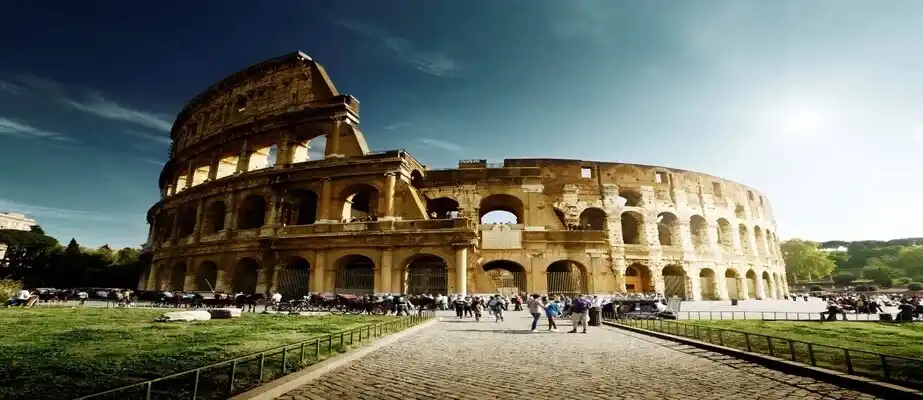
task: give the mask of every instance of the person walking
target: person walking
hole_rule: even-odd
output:
[[[536,333],[538,332],[537,328],[539,320],[541,317],[545,309],[545,306],[541,300],[539,294],[533,294],[531,299],[528,305],[529,311],[533,318],[531,326],[531,332]]]
[[[504,315],[503,304],[498,295],[496,295],[490,302],[491,313],[495,316],[495,322],[499,323],[504,321]]]
[[[457,319],[461,319],[463,318],[463,314],[466,304],[465,300],[464,300],[460,294],[459,294],[453,302],[453,306],[456,312],[456,317]]]
[[[560,313],[559,303],[555,300],[551,300],[545,308],[545,312],[549,323],[549,331],[553,332],[557,332],[557,327],[554,318],[558,316]]]
[[[573,329],[567,333],[577,333],[578,325],[582,327],[582,333],[587,333],[588,311],[592,305],[591,301],[584,297],[574,298],[571,305],[571,318],[573,325]]]

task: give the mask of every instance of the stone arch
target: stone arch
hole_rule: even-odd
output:
[[[625,280],[626,291],[630,293],[645,293],[654,291],[651,276],[651,271],[646,265],[639,263],[633,263],[627,267],[624,274]]]
[[[764,296],[770,298],[775,298],[775,286],[771,276],[768,271],[763,271],[762,276],[764,292]]]
[[[311,265],[306,259],[296,256],[290,256],[286,261],[278,273],[277,291],[282,295],[284,300],[300,299],[309,294]]]
[[[571,296],[577,296],[587,293],[587,276],[585,266],[577,262],[570,260],[560,260],[552,263],[546,268],[547,293],[561,294]]]
[[[714,270],[710,268],[701,268],[699,275],[701,298],[704,300],[718,300],[718,281]]]
[[[742,280],[737,271],[731,268],[728,268],[725,273],[725,285],[729,298],[733,300],[739,300],[743,297],[741,297],[742,290],[746,289],[739,286]]]
[[[411,186],[417,189],[421,189],[425,187],[425,183],[423,175],[419,170],[413,170],[410,175],[410,180]]]
[[[232,282],[232,291],[235,293],[256,293],[258,288],[260,268],[260,262],[248,257],[243,257],[237,261],[233,269]]]
[[[259,228],[265,225],[267,206],[267,201],[263,195],[253,194],[248,196],[241,202],[238,213],[238,229],[254,229]]]
[[[618,196],[625,199],[624,207],[643,207],[643,196],[638,188],[624,188],[620,187],[618,190]]]
[[[764,246],[764,237],[762,229],[759,225],[755,225],[753,228],[754,242],[755,240],[756,250],[762,255],[766,250]]]
[[[204,233],[209,234],[215,233],[225,229],[225,222],[227,214],[227,207],[224,201],[218,200],[210,203],[209,204],[206,209],[206,215],[204,219]]]
[[[730,223],[727,219],[723,218],[718,218],[717,223],[717,232],[718,234],[717,241],[720,246],[728,247],[732,246],[733,241],[732,236],[732,232]]]
[[[687,290],[688,288],[685,270],[681,265],[671,264],[664,267],[661,272],[664,280],[664,297],[669,299],[675,297],[685,300],[687,299]]]
[[[757,275],[753,269],[749,269],[746,274],[746,282],[748,298],[753,299],[757,299],[757,279],[758,279]]]
[[[379,192],[375,186],[364,183],[357,183],[347,187],[341,192],[340,199],[343,204],[340,216],[342,220],[361,219],[370,218],[375,219],[377,215]]]
[[[366,294],[374,292],[374,275],[375,264],[373,260],[367,256],[356,254],[351,254],[338,258],[334,264],[336,272],[334,289],[338,293],[343,293]]]
[[[692,215],[689,220],[692,243],[694,248],[700,250],[708,248],[709,243],[707,222],[705,218],[699,215]]]
[[[449,290],[448,265],[442,257],[430,254],[418,254],[409,258],[405,264],[403,277],[404,281],[402,285],[403,292],[409,294],[428,294],[432,295],[439,294],[447,294]]]
[[[433,199],[427,199],[427,214],[432,218],[442,219],[449,218],[453,218],[457,217],[460,209],[458,201],[449,197],[441,197]]]
[[[599,208],[594,207],[590,207],[581,212],[579,217],[581,228],[592,230],[607,230],[607,217],[605,211]]]
[[[522,202],[518,197],[507,194],[492,194],[482,199],[479,206],[479,215],[480,223],[492,223],[496,222],[503,223],[524,224],[524,207]]]
[[[196,281],[194,291],[204,291],[213,292],[218,278],[218,268],[217,264],[211,261],[203,261],[198,267],[196,273]]]
[[[154,290],[163,290],[167,286],[168,282],[165,280],[167,272],[165,269],[165,265],[161,263],[161,264],[152,267],[150,276],[149,280],[153,283],[150,283]]]
[[[176,291],[180,291],[184,290],[185,282],[185,278],[187,266],[184,262],[179,262],[174,264],[171,268],[169,276],[170,277],[169,286],[170,290]]]
[[[179,225],[177,231],[178,237],[181,238],[191,236],[195,230],[197,209],[194,204],[185,204],[179,207],[179,216],[178,221]]]
[[[735,217],[738,219],[746,219],[746,215],[745,208],[741,205],[737,205],[734,210]]]
[[[482,267],[499,293],[503,294],[507,296],[529,291],[526,269],[518,263],[508,260],[494,260],[484,264]]]
[[[294,204],[291,219],[295,225],[308,225],[313,224],[317,221],[318,215],[318,196],[313,190],[298,190],[294,192],[293,200]]]
[[[644,218],[640,213],[633,211],[626,211],[621,214],[621,223],[623,243],[626,244],[646,244],[644,228]]]
[[[156,229],[155,236],[158,242],[163,242],[171,238],[174,222],[174,211],[165,211],[158,212],[155,222]]]
[[[742,223],[738,225],[739,235],[739,239],[740,245],[742,250],[749,250],[750,248],[749,234],[747,226]]]
[[[658,215],[658,221],[657,225],[658,229],[658,241],[663,246],[677,246],[681,245],[679,220],[675,214],[668,212],[663,212]]]

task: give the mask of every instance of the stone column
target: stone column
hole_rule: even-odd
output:
[[[393,291],[392,283],[393,265],[393,250],[389,248],[382,252],[380,263],[380,278],[377,282],[381,285],[376,290],[377,293],[392,293]]]
[[[170,235],[170,239],[171,243],[176,243],[178,238],[179,222],[180,209],[174,209],[173,216],[173,223]]]
[[[275,165],[278,167],[288,165],[292,163],[293,156],[292,147],[293,143],[288,132],[283,132],[280,137]]]
[[[184,280],[184,284],[183,291],[192,291],[196,289],[197,268],[195,268],[194,259],[190,256],[186,261],[186,268]]]
[[[273,193],[270,197],[268,204],[267,216],[265,225],[271,227],[277,227],[281,225],[281,216],[282,196],[278,193]]]
[[[625,259],[621,257],[619,257],[614,260],[615,278],[616,292],[623,293],[627,292],[625,280],[625,271],[627,268],[627,263]]]
[[[197,203],[194,231],[194,240],[197,244],[200,241],[202,233],[203,228],[204,210],[204,199],[199,199]]]
[[[249,168],[250,156],[251,151],[249,143],[245,140],[242,145],[242,146],[238,160],[237,170],[236,173],[243,173],[248,172]]]
[[[713,255],[713,259],[720,259],[722,254],[720,248],[718,241],[719,234],[718,229],[718,225],[716,224],[709,223],[707,227],[708,242],[708,246]]]
[[[689,221],[680,221],[678,226],[680,241],[679,245],[681,245],[683,249],[684,253],[694,253],[696,249],[693,242],[691,229]]]
[[[766,295],[764,281],[761,275],[759,273],[755,279],[756,283],[756,295],[759,300],[766,299]]]
[[[466,297],[467,294],[467,266],[468,260],[467,247],[458,247],[456,250],[456,293]]]
[[[395,173],[387,173],[385,177],[384,204],[384,208],[379,217],[383,220],[394,220],[396,177]]]
[[[716,283],[715,293],[718,300],[727,300],[731,297],[727,287],[727,279],[725,276],[727,270],[722,271],[720,275],[716,272],[715,285]]]
[[[738,296],[740,300],[750,300],[749,293],[749,288],[748,279],[744,276],[738,276],[737,281],[738,279]]]
[[[326,148],[325,151],[326,157],[338,157],[342,156],[340,153],[340,138],[341,130],[343,123],[341,120],[334,120],[331,131],[327,136]]]
[[[236,194],[232,194],[227,197],[227,207],[224,228],[225,226],[225,230],[232,230],[236,228],[237,214]]]
[[[332,181],[328,178],[322,181],[322,186],[320,202],[320,217],[317,222],[324,223],[340,222],[338,217],[336,221],[332,219],[332,196],[333,198],[332,189]]]
[[[750,250],[750,254],[756,255],[760,255],[760,251],[758,248],[756,240],[755,235],[752,228],[749,228],[747,234],[747,239],[749,243]]]
[[[740,234],[739,225],[731,225],[730,230],[731,237],[732,243],[731,243],[733,251],[738,251],[742,250],[742,244],[740,240]]]
[[[651,275],[651,281],[654,291],[661,294],[665,294],[665,284],[662,273],[663,266],[658,264],[650,263],[649,267]]]
[[[195,166],[193,163],[193,161],[189,161],[188,164],[185,184],[185,188],[189,188],[193,186],[193,181],[195,173]]]
[[[219,170],[220,166],[221,156],[221,151],[216,151],[212,157],[209,168],[207,180],[212,181],[217,179],[217,174]]]
[[[326,250],[318,250],[315,259],[315,265],[312,265],[312,270],[313,276],[311,277],[312,285],[312,292],[320,293],[325,291],[324,282],[324,271],[326,267]]]

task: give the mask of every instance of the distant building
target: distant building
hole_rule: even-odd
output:
[[[31,226],[37,225],[36,220],[29,218],[22,214],[12,213],[0,212],[0,229],[9,229],[26,231],[30,230]],[[5,254],[7,247],[5,244],[0,244],[0,260],[5,259]]]

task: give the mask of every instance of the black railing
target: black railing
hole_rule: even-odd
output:
[[[826,319],[827,312],[796,312],[774,311],[680,311],[673,313],[681,320],[781,320],[804,321],[818,321]],[[846,314],[836,314],[836,321],[844,320],[844,315],[847,321],[881,321],[879,314],[847,313]]]
[[[269,349],[213,364],[77,398],[76,400],[93,399],[142,399],[146,400],[159,399],[182,399],[227,398],[315,363],[329,356],[347,351],[349,346],[405,329],[434,317],[433,312],[424,312],[423,314],[397,318],[383,323],[371,324]]]
[[[886,381],[913,388],[923,388],[923,360],[809,342],[760,334],[661,319],[623,319],[613,322],[623,325],[692,339],[722,346],[770,356],[795,362],[838,371],[853,375]]]

